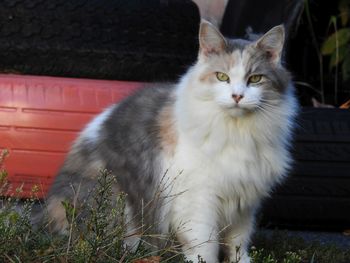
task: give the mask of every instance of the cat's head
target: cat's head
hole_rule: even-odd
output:
[[[255,41],[240,40],[240,39],[233,40],[225,38],[221,34],[213,25],[206,21],[201,21],[199,36],[200,47],[197,64],[193,68],[199,88],[195,92],[201,99],[214,101],[217,105],[231,116],[236,117],[258,111],[268,111],[277,105],[282,103],[289,86],[290,80],[289,74],[283,67],[281,61],[281,56],[284,44],[285,35],[283,25],[277,26],[272,29]]]

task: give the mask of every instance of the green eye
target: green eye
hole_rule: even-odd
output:
[[[216,72],[216,76],[219,81],[224,81],[229,82],[229,76],[227,74],[220,72]]]
[[[249,85],[250,83],[254,84],[260,82],[262,79],[262,75],[253,75],[249,77],[248,81]]]

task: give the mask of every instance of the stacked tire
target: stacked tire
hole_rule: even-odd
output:
[[[71,77],[143,81],[165,81],[177,79],[196,58],[198,37],[199,15],[196,5],[189,0],[180,1],[156,0],[139,0],[135,1],[115,0],[76,0],[72,1],[60,0],[5,0],[0,2],[0,72]]]
[[[300,228],[308,228],[336,230],[342,230],[350,228],[350,111],[338,109],[326,109],[304,108],[299,118],[298,123],[299,127],[294,145],[294,154],[296,161],[294,168],[289,179],[276,190],[270,199],[266,201],[263,211],[263,224],[269,226],[276,226]]]

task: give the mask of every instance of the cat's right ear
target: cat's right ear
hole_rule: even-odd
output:
[[[227,44],[225,39],[223,36],[216,27],[209,22],[205,20],[202,20],[200,26],[199,35],[199,39],[200,51],[199,53],[205,56],[208,56],[212,54],[216,54],[221,52],[225,50]]]
[[[276,64],[280,63],[282,53],[285,39],[285,30],[283,25],[279,25],[274,27],[269,31],[262,36],[255,44],[259,49],[264,51],[272,63]]]

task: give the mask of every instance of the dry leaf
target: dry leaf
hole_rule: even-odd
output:
[[[134,260],[133,263],[159,263],[161,259],[161,257],[159,256],[154,256],[150,257],[141,259]]]
[[[339,108],[344,109],[349,109],[350,107],[350,100],[347,101],[340,106]]]
[[[350,229],[347,229],[343,231],[343,235],[350,236]]]

